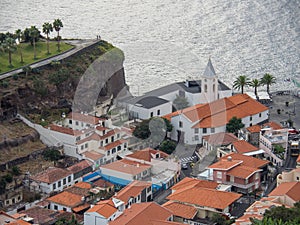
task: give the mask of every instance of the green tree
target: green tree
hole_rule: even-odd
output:
[[[242,89],[241,90],[242,95],[244,92],[244,87],[248,85],[249,85],[249,78],[247,78],[247,77],[243,75],[238,77],[237,78],[234,82],[233,84],[233,88],[238,90]]]
[[[32,70],[33,69],[29,66],[26,66],[22,67],[22,69],[23,73],[24,71],[26,78],[28,75]]]
[[[8,174],[5,175],[4,178],[7,183],[10,183],[14,180],[13,179],[12,175],[8,173]]]
[[[270,93],[270,85],[275,84],[276,82],[276,78],[273,76],[267,73],[266,73],[261,80],[261,84],[268,86],[267,87],[267,93]]]
[[[50,54],[49,49],[49,35],[53,30],[52,24],[47,22],[46,21],[43,25],[42,32],[46,34],[47,42],[47,54]]]
[[[151,120],[144,120],[136,126],[133,132],[133,135],[138,138],[143,139],[143,140],[148,138],[150,135],[149,122]]]
[[[5,178],[1,177],[0,180],[0,194],[4,194],[6,190],[6,183]]]
[[[6,38],[6,35],[4,33],[0,33],[0,44],[4,42]]]
[[[226,220],[225,217],[220,214],[216,213],[214,213],[212,217],[212,221],[213,221],[215,225],[229,225],[235,222],[233,221],[235,220]]]
[[[278,144],[277,143],[274,147],[274,153],[276,154],[280,154],[285,152],[285,151],[284,147]]]
[[[22,45],[20,44],[23,38],[23,31],[22,33],[21,29],[17,29],[15,32],[16,38],[17,38],[19,43],[18,45],[18,49],[20,53],[20,62],[22,63],[24,62],[23,57],[22,49]]]
[[[59,89],[59,88],[63,82],[65,82],[69,77],[69,70],[62,68],[63,69],[59,69],[58,71],[51,74],[50,73],[49,79],[50,83],[54,84],[58,89]]]
[[[63,27],[63,24],[61,20],[59,19],[55,19],[53,23],[53,27],[57,33],[58,50],[60,53],[60,40],[61,38],[59,34],[60,29]]]
[[[176,95],[176,97],[174,101],[173,100],[173,104],[176,110],[180,110],[188,107],[189,106],[189,102],[188,102],[187,98],[182,96]]]
[[[12,62],[12,57],[11,57],[13,52],[16,50],[16,44],[15,39],[11,38],[12,37],[7,37],[1,45],[2,52],[3,51],[8,53],[8,58],[9,66],[12,67],[13,67]]]
[[[12,174],[15,176],[17,176],[21,174],[21,171],[19,167],[17,166],[13,166],[12,169]]]
[[[40,35],[40,31],[34,26],[31,26],[30,30],[29,28],[29,34],[33,41],[34,55],[34,59],[38,58],[36,56],[36,40],[39,36]]]
[[[42,80],[38,78],[34,77],[33,84],[33,88],[36,93],[43,97],[47,95],[48,94],[48,90],[43,80]]]
[[[159,149],[160,150],[168,154],[172,154],[176,147],[176,143],[172,141],[168,140],[165,140],[160,144]]]
[[[241,119],[234,116],[235,117],[232,117],[229,121],[226,126],[226,131],[234,134],[237,136],[239,130],[245,126],[242,122],[242,120]]]
[[[261,84],[259,80],[258,79],[254,79],[249,83],[249,87],[250,86],[254,88],[254,93],[257,98],[257,89]]]
[[[60,159],[61,159],[62,155],[61,154],[58,150],[52,149],[46,149],[45,151],[44,149],[43,156],[45,160],[53,161],[56,161]]]
[[[167,132],[171,132],[173,130],[173,126],[169,120],[165,118],[163,118],[164,122],[166,126],[166,130]]]

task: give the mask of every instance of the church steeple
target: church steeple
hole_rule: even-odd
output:
[[[206,77],[215,77],[216,75],[214,68],[211,62],[211,59],[210,56],[205,70],[203,75]]]

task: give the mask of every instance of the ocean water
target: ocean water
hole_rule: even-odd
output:
[[[1,0],[0,15],[0,32],[13,32],[18,28],[22,29],[34,25],[40,28],[44,22],[50,22],[59,17],[64,23],[61,33],[63,38],[94,38],[98,35],[122,49],[125,54],[125,64],[126,80],[130,87],[131,94],[138,95],[158,87],[177,81],[182,81],[188,78],[196,79],[201,76],[210,57],[220,79],[231,87],[235,78],[240,75],[245,75],[251,78],[260,78],[267,72],[277,77],[277,84],[271,87],[271,90],[285,90],[294,88],[292,80],[300,81],[300,0],[211,0],[150,0],[92,0],[88,1],[78,0],[53,0],[49,1],[35,0]],[[55,37],[55,32],[51,35]]]

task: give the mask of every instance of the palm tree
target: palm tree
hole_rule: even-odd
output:
[[[43,24],[43,33],[45,33],[47,37],[47,54],[50,54],[49,49],[49,35],[53,30],[52,24],[47,22]]]
[[[60,30],[63,26],[63,24],[61,20],[59,19],[55,19],[53,23],[53,27],[57,33],[58,49],[59,52],[60,50],[60,39],[59,32]]]
[[[270,85],[275,84],[276,82],[276,78],[273,76],[267,73],[266,73],[261,80],[261,84],[266,85],[267,85],[267,92],[269,95],[269,89]]]
[[[253,79],[249,84],[249,86],[254,87],[254,91],[256,98],[257,96],[257,89],[261,84],[259,80],[257,79]]]
[[[22,33],[21,29],[19,29],[15,31],[16,38],[17,38],[19,43],[18,46],[20,47],[18,47],[20,54],[20,59],[21,57],[20,61],[21,63],[25,62],[23,60],[22,48],[21,43],[20,45],[22,38],[23,40],[23,31]]]
[[[249,78],[247,78],[247,77],[243,75],[238,77],[237,78],[234,82],[233,84],[233,88],[236,89],[240,90],[241,88],[241,92],[243,95],[244,91],[244,86],[249,85],[250,81],[249,83]]]
[[[31,26],[30,31],[29,29],[29,34],[33,41],[34,53],[34,59],[38,58],[36,56],[36,38],[38,38],[40,34],[39,30],[34,26]]]
[[[13,67],[12,62],[12,56],[11,58],[12,53],[16,50],[16,44],[15,39],[11,38],[12,37],[7,37],[1,45],[1,48],[3,51],[8,53],[8,59],[10,68],[11,67]]]

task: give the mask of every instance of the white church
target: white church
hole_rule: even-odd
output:
[[[128,111],[131,118],[146,119],[156,116],[163,116],[171,113],[177,110],[173,103],[178,96],[183,97],[188,101],[190,107],[198,104],[202,104],[209,103],[221,98],[228,97],[232,96],[232,90],[227,86],[219,80],[217,75],[212,64],[211,59],[209,59],[205,70],[203,74],[199,80],[187,80],[183,82],[179,82],[168,85],[148,92],[143,95],[138,97],[134,97],[122,103]]]

